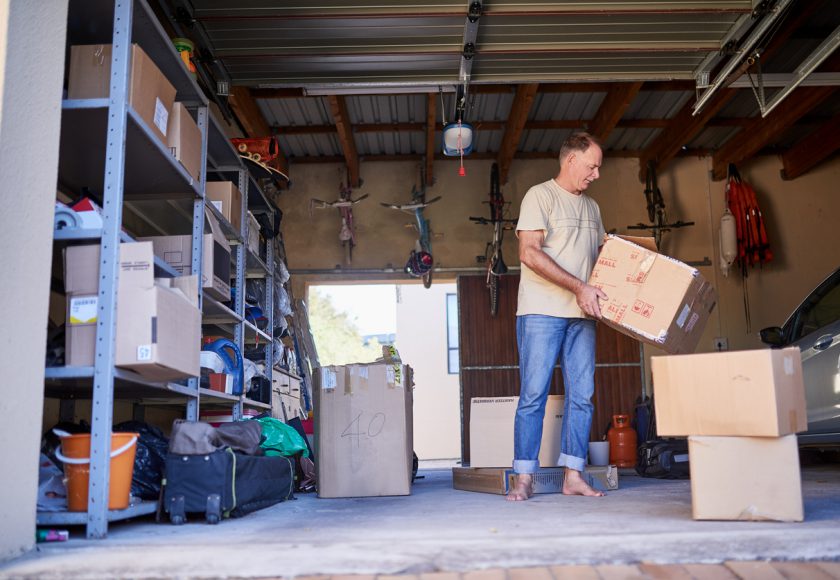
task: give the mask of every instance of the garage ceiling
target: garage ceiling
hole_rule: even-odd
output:
[[[552,157],[570,131],[586,129],[603,139],[607,155],[638,156],[642,168],[651,160],[660,171],[677,155],[712,154],[715,179],[723,179],[728,163],[740,163],[759,153],[780,153],[786,177],[792,179],[810,171],[840,148],[840,50],[840,4],[835,0],[710,1],[668,0],[628,1],[428,0],[422,3],[389,0],[160,0],[159,8],[176,33],[195,41],[202,79],[217,102],[232,113],[250,136],[277,135],[293,175],[295,163],[345,162],[355,183],[365,160],[426,159],[428,179],[433,179],[431,160],[440,156],[443,119],[451,120],[456,111],[456,91],[466,92],[464,119],[476,128],[475,148],[469,157],[499,160],[504,178],[517,159]],[[759,103],[762,85],[766,105],[787,84],[789,94],[764,118]],[[216,94],[219,80],[230,83],[229,96]]]

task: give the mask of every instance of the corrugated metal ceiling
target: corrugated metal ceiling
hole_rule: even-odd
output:
[[[728,59],[746,57],[737,50],[760,20],[770,16],[761,9],[787,1],[729,0],[696,1],[682,0],[569,0],[547,1],[507,0],[427,0],[419,3],[390,0],[159,0],[177,23],[186,21],[217,79],[250,89],[267,125],[278,135],[287,157],[301,161],[340,160],[344,153],[328,95],[342,95],[359,157],[416,157],[426,154],[428,94],[435,95],[437,138],[444,118],[451,119],[454,109],[453,87],[468,86],[467,119],[476,126],[475,154],[490,156],[500,153],[519,83],[539,83],[516,147],[516,156],[553,155],[570,130],[590,128],[608,113],[601,105],[625,107],[604,136],[607,152],[656,157],[678,131],[669,122],[685,122],[685,110],[696,100],[695,80],[702,69],[715,74]],[[761,62],[764,72],[791,73],[840,23],[840,3],[836,0],[793,0],[757,45],[764,50],[777,34],[787,34],[783,44]],[[758,102],[748,86],[722,105],[678,146],[705,151],[716,151],[759,114]],[[791,146],[809,134],[801,126],[775,136],[766,147]],[[840,105],[835,94],[809,114],[803,125],[813,127],[813,115],[837,115]],[[619,82],[645,81],[625,104],[612,93]],[[467,18],[471,3],[480,5],[480,17],[472,26]],[[474,56],[467,60],[464,42],[475,31]]]

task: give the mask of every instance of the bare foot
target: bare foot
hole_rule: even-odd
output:
[[[566,468],[562,492],[565,495],[577,495],[593,497],[601,497],[606,495],[602,492],[594,489],[584,481],[579,471]]]
[[[531,475],[527,474],[518,474],[515,478],[515,484],[512,490],[507,494],[505,499],[509,501],[524,501],[529,499],[533,494],[533,479]]]

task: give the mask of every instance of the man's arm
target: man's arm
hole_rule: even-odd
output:
[[[519,230],[517,234],[519,241],[519,258],[521,262],[545,279],[575,294],[578,305],[584,313],[595,318],[601,319],[599,299],[607,300],[607,296],[603,291],[580,280],[566,271],[550,258],[542,249],[545,233],[541,230]]]

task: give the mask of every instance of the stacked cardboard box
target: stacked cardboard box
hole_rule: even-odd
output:
[[[152,244],[147,242],[121,244],[117,304],[115,364],[120,367],[131,369],[153,380],[170,380],[199,375],[201,316],[198,306],[198,289],[196,276],[155,279]],[[99,244],[67,247],[64,255],[65,285],[67,303],[66,364],[70,366],[89,366],[94,364],[98,308]]]
[[[688,436],[691,474],[693,519],[803,521],[803,509],[796,433],[807,429],[807,420],[800,352],[797,347],[778,350],[764,350],[652,357],[657,429],[660,436]]]

